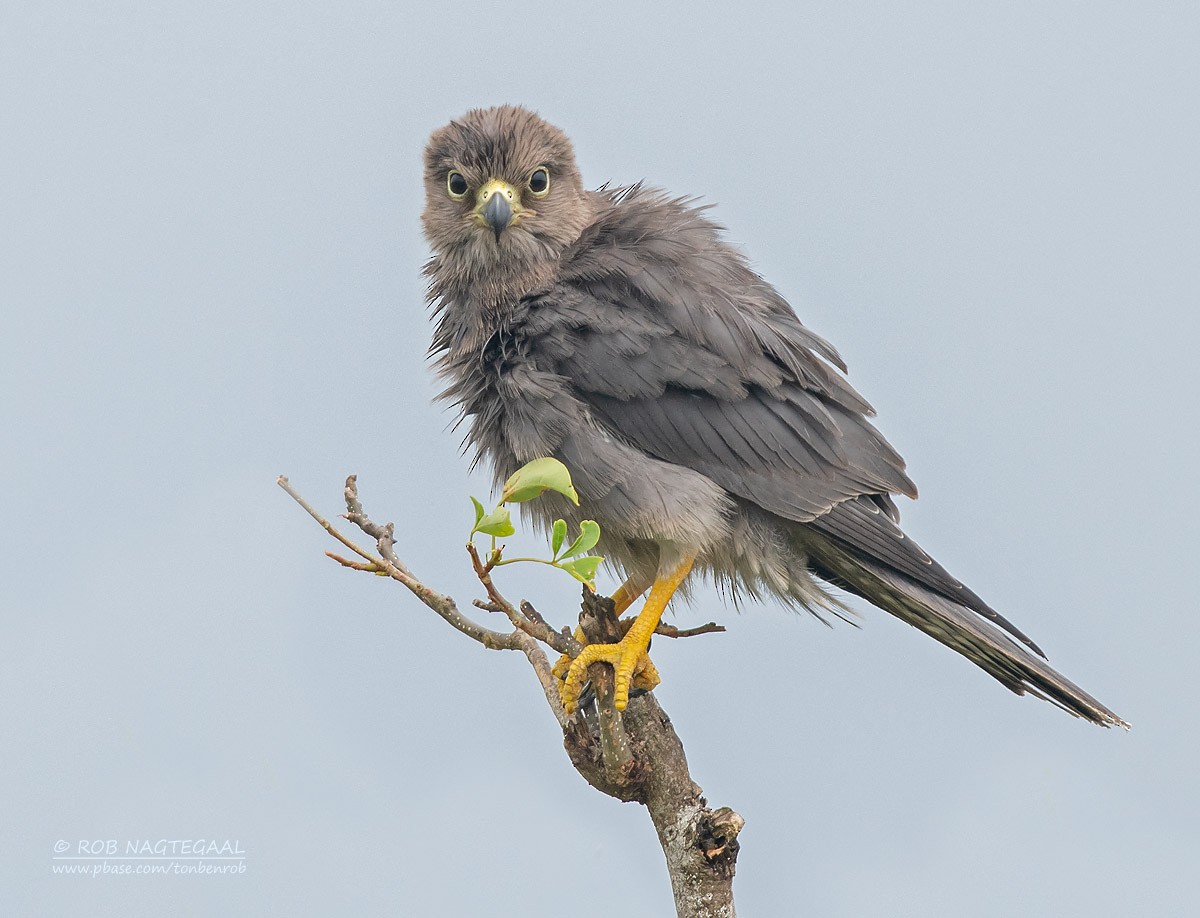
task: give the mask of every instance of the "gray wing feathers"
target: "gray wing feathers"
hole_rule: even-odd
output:
[[[783,299],[718,237],[718,228],[686,203],[632,188],[615,196],[623,204],[607,219],[598,220],[566,258],[558,285],[527,302],[526,327],[538,360],[570,380],[573,388],[613,431],[653,456],[700,471],[729,491],[795,522],[812,520],[840,502],[862,494],[916,493],[901,458],[865,418],[872,408],[836,371],[845,366],[833,348],[803,326]]]

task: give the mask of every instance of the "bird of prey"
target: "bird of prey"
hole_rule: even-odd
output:
[[[559,667],[563,705],[574,711],[590,665],[601,660],[615,667],[616,708],[625,709],[631,687],[652,687],[658,680],[646,648],[669,600],[690,575],[705,574],[736,595],[772,596],[818,615],[847,609],[824,584],[858,595],[960,653],[1017,694],[1032,693],[1096,724],[1127,726],[1117,715],[1048,666],[1039,647],[902,533],[893,495],[917,496],[902,459],[869,420],[874,410],[843,376],[847,369],[834,347],[804,326],[785,299],[750,266],[695,201],[637,185],[585,190],[568,136],[526,108],[502,106],[472,111],[432,133],[424,154],[424,232],[434,252],[426,270],[436,327],[431,348],[451,399],[470,425],[467,440],[500,481],[528,461],[550,455],[569,467],[583,507],[545,499],[522,505],[538,524],[591,517],[602,527],[604,554],[627,578],[612,598],[620,613],[649,591],[643,607],[619,644],[593,644]]]

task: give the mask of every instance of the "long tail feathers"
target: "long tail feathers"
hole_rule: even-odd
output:
[[[842,587],[914,626],[969,659],[1017,694],[1032,694],[1047,700],[1074,715],[1103,726],[1118,726],[1128,729],[1128,723],[975,612],[916,584],[911,579],[854,554],[832,540],[809,532],[803,542],[814,570],[823,578]]]

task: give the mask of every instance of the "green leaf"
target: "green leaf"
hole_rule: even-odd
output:
[[[562,557],[570,557],[581,554],[590,550],[598,543],[600,536],[600,526],[593,520],[583,520],[580,525],[580,535],[564,553]]]
[[[553,526],[551,546],[552,548],[552,557],[557,559],[559,555],[559,550],[565,540],[567,532],[567,525],[564,519],[559,519],[554,522]]]
[[[501,505],[479,520],[472,531],[472,535],[477,532],[494,537],[504,537],[514,534],[515,529],[511,522],[509,510]]]
[[[501,503],[512,502],[520,503],[533,499],[547,490],[552,490],[564,495],[575,504],[579,504],[578,494],[573,487],[568,469],[558,460],[551,458],[542,458],[531,461],[516,471],[505,483],[501,498]]]
[[[556,565],[567,572],[576,579],[586,584],[591,584],[594,580],[598,568],[605,558],[601,556],[585,556],[567,561],[560,562]]]
[[[471,500],[474,506],[475,514],[475,524],[478,525],[485,515],[485,510],[481,502],[472,496]]]

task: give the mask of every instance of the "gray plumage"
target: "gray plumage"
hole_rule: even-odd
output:
[[[818,615],[846,610],[821,582],[858,594],[962,654],[1016,693],[1031,692],[1097,724],[1124,724],[1116,715],[1049,667],[1035,645],[902,533],[893,494],[917,496],[902,459],[868,420],[875,412],[844,378],[846,367],[833,347],[805,327],[777,291],[753,271],[696,202],[639,186],[584,191],[570,142],[563,133],[521,107],[476,110],[434,133],[425,154],[427,204],[422,221],[435,253],[427,268],[437,325],[431,350],[468,425],[467,441],[501,480],[530,459],[553,455],[570,467],[583,507],[545,498],[525,505],[536,523],[590,517],[602,525],[604,555],[641,586],[682,557],[695,553],[697,568],[737,595],[773,596]],[[492,180],[504,181],[511,214],[497,216],[501,202],[491,199],[485,216],[476,192]],[[549,175],[549,189],[541,192],[537,169]]]

